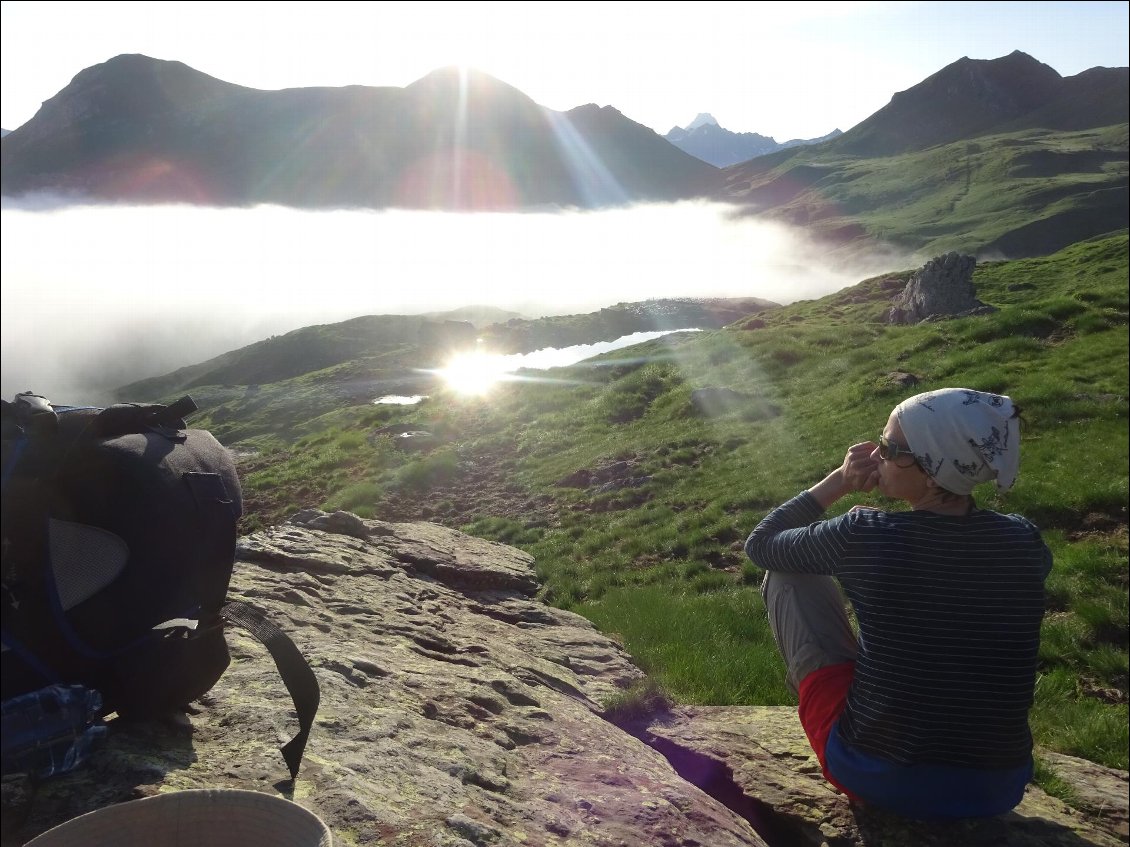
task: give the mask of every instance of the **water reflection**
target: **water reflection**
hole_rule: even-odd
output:
[[[609,341],[558,348],[543,348],[529,353],[504,355],[473,351],[455,356],[441,368],[434,371],[450,388],[461,394],[483,395],[500,382],[516,379],[515,373],[522,369],[543,370],[571,365],[604,353],[638,344],[676,332],[699,332],[695,327],[685,329],[637,332]]]
[[[895,267],[912,267],[916,262],[886,254],[856,265],[826,258],[801,233],[753,218],[733,218],[730,204],[664,202],[596,212],[460,213],[395,210],[303,210],[269,206],[233,210],[185,206],[48,206],[29,197],[0,199],[0,397],[29,389],[68,402],[108,404],[116,387],[185,367],[295,329],[370,315],[417,315],[475,305],[493,306],[532,317],[587,313],[613,304],[674,297],[762,297],[784,303],[822,295]],[[192,290],[192,297],[154,297],[155,278],[171,290]]]
[[[428,395],[384,395],[373,400],[373,404],[382,405],[413,405],[417,404],[428,397]]]

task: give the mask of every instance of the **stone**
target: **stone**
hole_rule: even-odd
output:
[[[760,827],[772,844],[820,847],[824,845],[862,845],[866,847],[989,847],[993,845],[1039,845],[1043,847],[1113,846],[1126,843],[1127,774],[1070,757],[1050,754],[1056,773],[1084,798],[1079,809],[1071,808],[1030,784],[1020,805],[1009,814],[995,818],[944,823],[907,820],[849,801],[822,777],[819,763],[809,745],[793,707],[678,706],[625,728],[651,745],[663,749],[670,760],[699,760],[694,771],[683,771],[693,782],[729,780],[734,791],[759,803]]]
[[[537,587],[530,555],[433,524],[364,521],[369,536],[357,537],[358,520],[305,510],[299,524],[280,525],[241,539],[229,595],[256,604],[290,635],[310,662],[321,686],[321,704],[298,777],[292,785],[277,745],[297,731],[289,696],[263,647],[236,628],[227,633],[233,662],[218,684],[180,720],[133,722],[112,718],[108,738],[81,768],[24,792],[5,782],[4,845],[19,845],[52,826],[101,806],[169,791],[207,787],[243,788],[287,796],[320,816],[332,830],[335,845],[604,845],[710,845],[720,847],[766,844],[748,821],[680,777],[663,756],[601,717],[604,703],[644,676],[620,646],[578,615],[547,606],[532,596]]]
[[[1103,825],[1121,839],[1123,844],[1130,843],[1130,822],[1128,818],[1128,772],[1108,768],[1082,759],[1042,749],[1038,754],[1042,760],[1070,785],[1076,796],[1074,805],[1101,821]]]
[[[911,373],[900,371],[887,373],[884,379],[884,384],[889,387],[896,387],[902,389],[907,389],[919,385],[921,381],[917,375]]]
[[[972,279],[976,264],[975,257],[952,252],[932,259],[912,275],[905,287],[893,300],[893,304],[887,315],[887,322],[894,324],[908,324],[917,323],[933,316],[953,316],[985,306],[976,297],[976,292]]]
[[[106,805],[171,791],[211,787],[245,788],[288,797],[319,815],[331,829],[335,845],[543,847],[558,845],[697,847],[860,845],[866,847],[1017,845],[1021,847],[1101,847],[1126,843],[1127,774],[1059,754],[1041,753],[1076,796],[1074,809],[1031,786],[1018,810],[1000,818],[942,826],[906,821],[851,804],[824,780],[792,707],[672,706],[659,699],[643,708],[623,709],[624,695],[646,678],[622,647],[581,616],[540,603],[533,558],[521,551],[429,523],[393,523],[307,508],[286,523],[240,539],[230,595],[262,608],[300,647],[320,681],[321,705],[297,780],[291,782],[277,745],[298,730],[289,697],[264,647],[236,628],[227,633],[233,663],[214,688],[185,712],[146,722],[110,718],[108,738],[78,770],[36,785],[17,775],[3,779],[2,846],[17,845],[66,820]]]

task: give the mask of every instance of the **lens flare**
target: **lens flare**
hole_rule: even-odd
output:
[[[473,351],[454,356],[441,368],[435,371],[452,390],[459,394],[475,396],[485,395],[500,382],[506,380],[516,367],[511,357],[479,351]]]

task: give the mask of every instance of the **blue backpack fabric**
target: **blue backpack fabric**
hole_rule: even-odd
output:
[[[83,763],[96,743],[106,735],[107,729],[102,719],[102,699],[98,691],[78,685],[60,685],[56,684],[3,701],[0,705],[0,737],[2,744],[0,763],[4,775],[22,773],[39,780],[71,771]]]
[[[100,692],[102,713],[144,718],[187,705],[213,687],[230,663],[224,632],[226,622],[244,626],[268,647],[295,702],[301,730],[282,751],[294,778],[319,701],[317,681],[295,644],[254,608],[226,601],[243,498],[234,463],[227,451],[208,431],[188,428],[183,418],[197,407],[187,396],[173,404],[124,404],[103,408],[57,406],[29,392],[3,404],[2,633],[3,648],[0,699],[5,701],[55,684],[80,685]]]

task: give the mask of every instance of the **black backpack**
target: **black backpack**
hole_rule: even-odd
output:
[[[128,404],[100,408],[56,406],[29,391],[2,405],[3,449],[2,566],[2,701],[55,684],[78,684],[101,692],[104,714],[143,718],[189,704],[213,687],[230,663],[224,632],[225,622],[244,626],[268,648],[295,703],[301,731],[281,749],[294,779],[321,696],[315,675],[292,641],[252,606],[226,601],[242,504],[240,485],[231,456],[208,431],[187,428],[183,418],[198,407],[188,396],[169,406]]]

